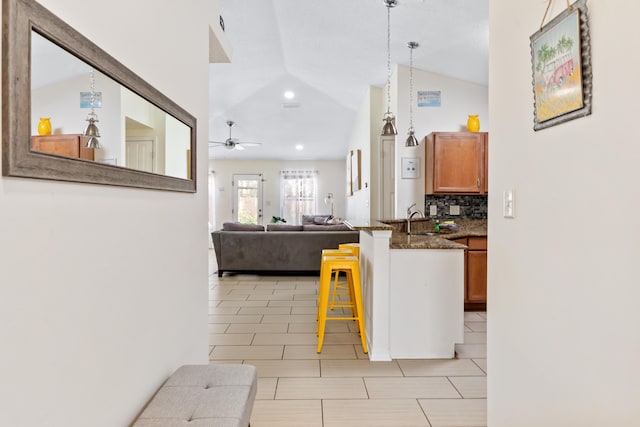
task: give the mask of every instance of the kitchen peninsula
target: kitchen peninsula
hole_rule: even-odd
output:
[[[430,359],[455,357],[455,344],[464,342],[464,252],[467,246],[451,241],[460,237],[486,235],[486,222],[466,222],[456,233],[441,233],[431,236],[421,234],[433,230],[431,219],[412,222],[412,236],[406,233],[406,220],[393,220],[381,222],[372,222],[352,220],[346,222],[352,229],[360,231],[360,261],[366,324],[366,330],[370,361],[380,361],[398,359]]]

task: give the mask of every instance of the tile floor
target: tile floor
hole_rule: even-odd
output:
[[[377,427],[423,426],[436,427],[486,427],[486,312],[465,313],[465,344],[456,346],[457,358],[452,360],[394,360],[390,362],[370,362],[363,352],[352,321],[329,321],[322,354],[316,354],[316,301],[317,277],[287,276],[226,275],[219,279],[215,273],[215,254],[210,250],[210,272],[209,321],[210,363],[245,363],[258,366],[258,393],[251,419],[251,427]]]

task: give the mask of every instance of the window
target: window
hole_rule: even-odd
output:
[[[281,215],[288,223],[296,225],[302,223],[302,215],[308,214],[310,215],[315,214],[316,210],[317,188],[317,171],[305,170],[287,170],[281,172]]]
[[[234,198],[233,217],[234,221],[247,224],[262,224],[262,174],[232,174],[234,190]]]

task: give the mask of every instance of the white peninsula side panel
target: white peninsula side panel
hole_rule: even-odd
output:
[[[393,359],[438,358],[453,358],[455,354],[455,344],[464,342],[464,250],[440,249],[390,249],[390,288],[389,292],[390,354]]]
[[[390,274],[389,240],[392,234],[391,230],[375,230],[373,231],[360,231],[360,263],[367,343],[370,361],[391,361],[389,338],[390,334]]]
[[[455,344],[464,341],[464,246],[444,249],[431,248],[407,249],[390,249],[391,230],[360,230],[360,261],[367,341],[370,361],[385,361],[395,359],[434,359],[455,357]],[[422,236],[410,244],[421,245],[426,243]]]

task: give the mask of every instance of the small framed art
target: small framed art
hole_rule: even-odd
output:
[[[419,159],[414,157],[402,157],[402,163],[401,167],[402,167],[401,175],[402,179],[415,179],[419,178],[420,172],[419,163]]]

